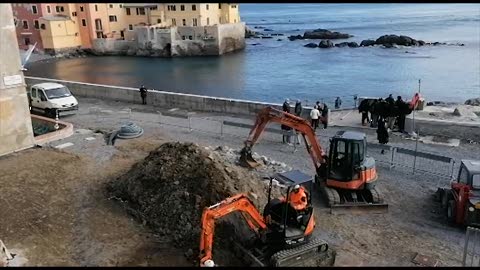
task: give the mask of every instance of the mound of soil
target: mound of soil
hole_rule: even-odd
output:
[[[172,240],[173,245],[186,251],[188,256],[194,259],[198,258],[199,243],[201,228],[201,218],[204,208],[217,203],[233,195],[240,193],[247,193],[258,209],[262,211],[267,199],[267,186],[253,173],[243,168],[233,165],[208,148],[202,148],[195,144],[187,143],[165,143],[152,152],[142,161],[134,165],[129,172],[109,184],[107,188],[109,195],[121,200],[130,211],[159,234]],[[216,262],[226,258],[225,249],[216,247],[227,244],[228,238],[232,236],[232,230],[238,232],[247,228],[246,224],[237,224],[244,221],[235,216],[225,219],[229,222],[217,223],[215,233],[214,258]],[[224,264],[236,264],[229,259]]]

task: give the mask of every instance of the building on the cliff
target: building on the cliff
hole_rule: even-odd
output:
[[[21,49],[27,49],[28,45],[37,42],[37,49],[42,50],[50,54],[55,54],[74,51],[80,49],[91,49],[99,51],[107,51],[114,47],[133,49],[153,49],[162,56],[188,55],[218,55],[245,47],[243,35],[244,24],[240,22],[240,18],[237,4],[223,3],[179,3],[143,4],[137,3],[131,4],[109,3],[56,3],[44,4],[32,3],[30,4],[12,4],[17,24],[17,36]]]

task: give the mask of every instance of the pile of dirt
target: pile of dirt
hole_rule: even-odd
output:
[[[195,144],[189,143],[165,143],[153,151],[142,161],[134,165],[129,172],[109,184],[107,188],[109,195],[123,201],[127,208],[160,235],[172,240],[173,245],[186,251],[187,256],[197,259],[201,226],[201,216],[204,208],[217,203],[233,195],[240,193],[247,193],[257,208],[261,211],[267,200],[267,186],[253,172],[230,163],[209,148],[202,148]],[[234,229],[237,234],[247,225],[238,223],[244,221],[234,216],[227,219],[229,223],[217,224],[215,232],[214,258],[218,263],[222,258],[224,265],[236,264],[231,261],[226,260],[225,249],[217,249],[218,246],[226,244]]]

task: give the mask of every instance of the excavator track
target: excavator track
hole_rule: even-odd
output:
[[[380,213],[384,213],[388,211],[388,204],[384,203],[384,200],[382,195],[376,188],[354,191],[343,190],[339,191],[333,188],[328,187],[323,183],[321,183],[320,186],[327,199],[327,203],[330,208],[330,212],[332,213],[349,212],[347,213],[361,212]]]
[[[314,267],[321,266],[333,266],[334,262],[335,262],[336,252],[332,250],[330,250],[328,245],[325,241],[318,238],[312,238],[308,243],[294,248],[282,250],[272,255],[270,259],[270,264],[275,267],[296,266]]]

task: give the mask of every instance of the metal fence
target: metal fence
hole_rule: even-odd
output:
[[[467,227],[465,239],[465,243],[462,264],[462,266],[467,267],[480,267],[480,229],[471,227]]]
[[[442,181],[451,180],[454,174],[455,160],[450,157],[418,151],[416,146],[413,150],[394,146],[371,143],[367,143],[367,154],[375,159],[378,164],[389,169],[402,169],[414,175],[419,174],[430,175],[438,178],[438,185]],[[216,119],[211,119],[204,117],[172,111],[161,112],[157,110],[158,116],[158,122],[159,126],[172,126],[186,129],[190,132],[198,132],[215,135],[221,138],[226,135],[245,139],[253,125],[252,123],[233,121],[227,117],[223,117]],[[109,121],[113,125],[127,122],[132,120],[132,114],[131,110],[123,110],[115,112],[96,108],[92,108],[89,112],[95,114],[96,121]],[[290,147],[293,153],[303,146],[293,143],[296,138],[294,131],[286,131],[282,130],[278,127],[268,127],[264,130],[268,133],[292,135],[292,145]],[[317,137],[328,140],[329,136],[319,134]],[[270,137],[264,136],[262,140],[271,141],[275,141]]]

